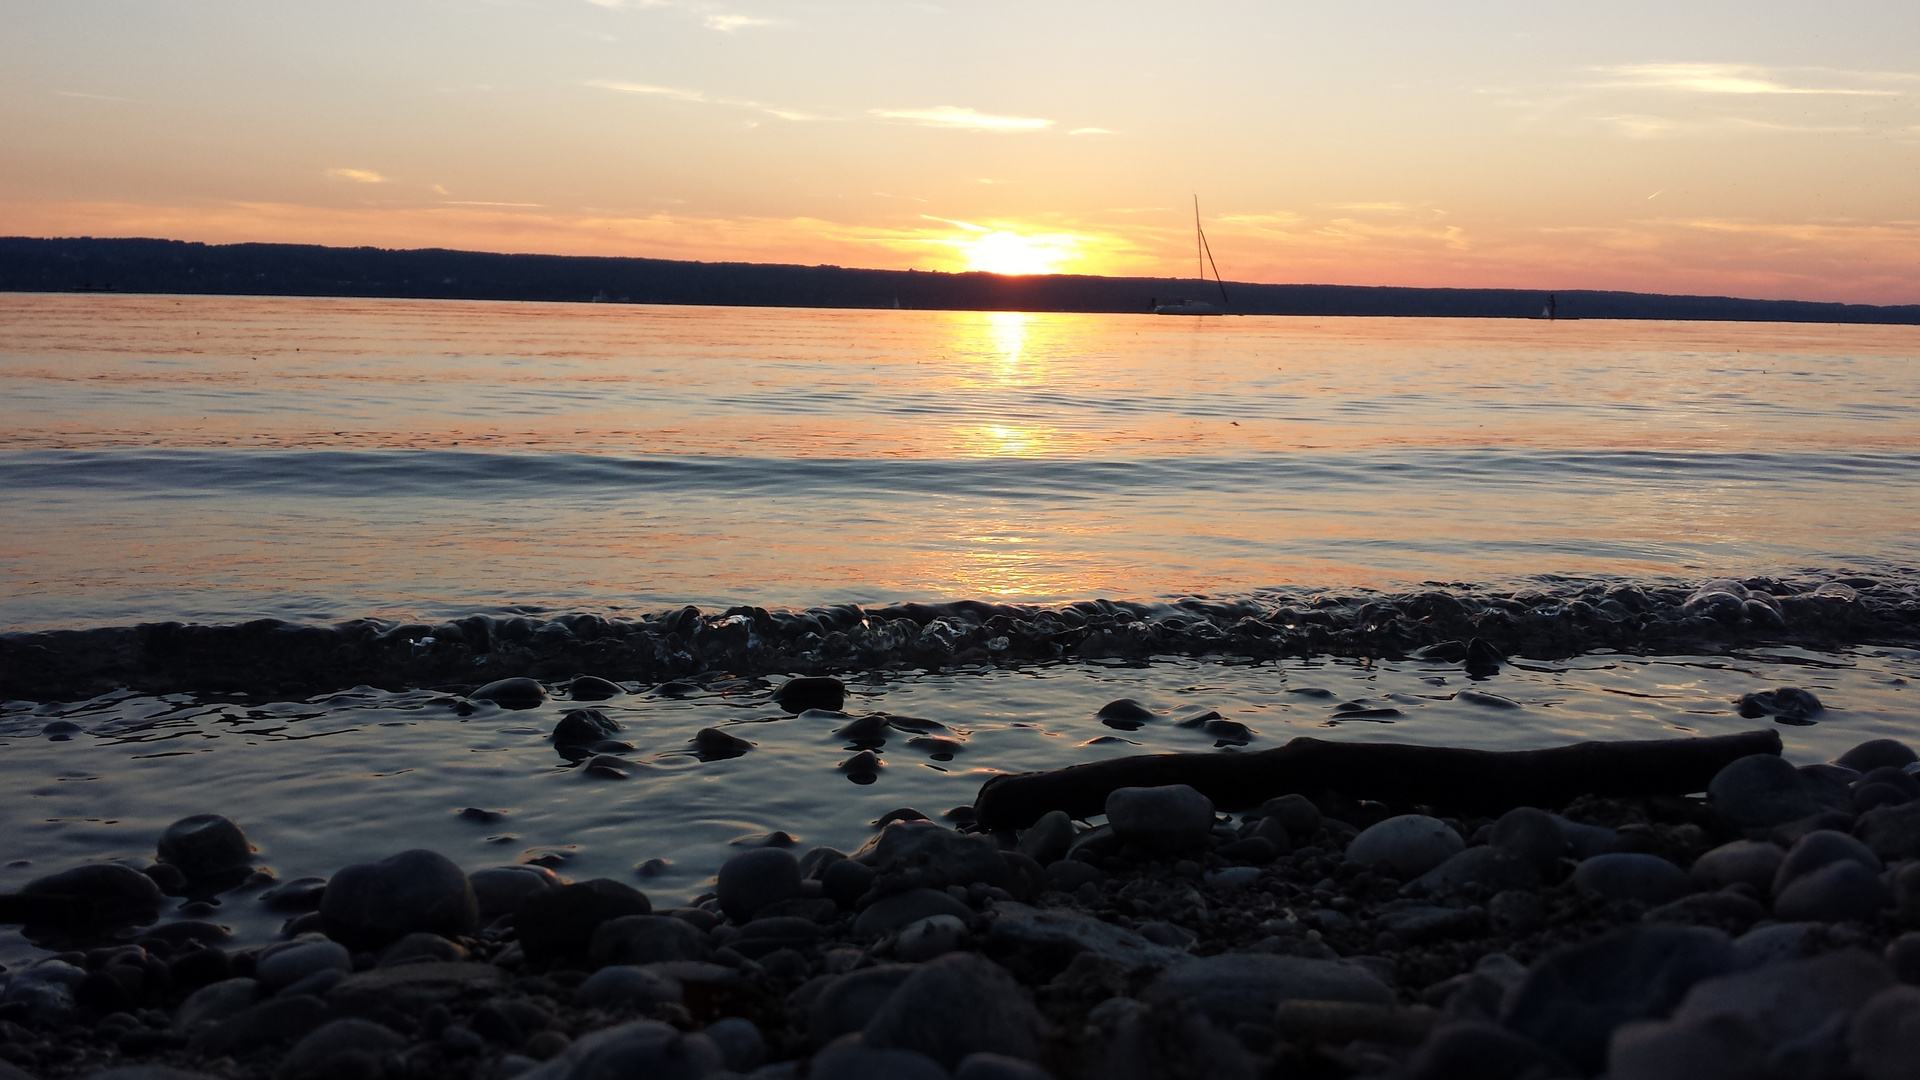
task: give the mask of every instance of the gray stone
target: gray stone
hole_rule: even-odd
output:
[[[1888,944],[1883,954],[1883,958],[1896,978],[1905,983],[1920,984],[1920,931],[1910,931],[1900,935]]]
[[[538,682],[530,678],[514,677],[487,683],[468,695],[471,700],[490,701],[508,710],[520,710],[536,708],[546,701],[546,692]]]
[[[1884,738],[1870,740],[1857,745],[1836,759],[1833,763],[1863,773],[1876,768],[1888,766],[1901,768],[1914,763],[1920,758],[1910,746],[1898,740]]]
[[[1189,959],[1184,950],[1156,944],[1140,933],[1065,909],[1038,909],[1022,904],[1003,902],[994,905],[995,916],[989,940],[996,946],[1028,953],[1048,952],[1063,960],[1084,952],[1114,961],[1129,969],[1164,966]]]
[[[1794,880],[1836,861],[1853,861],[1877,875],[1883,868],[1881,862],[1866,845],[1846,834],[1828,830],[1816,830],[1806,834],[1788,850],[1769,885],[1769,892],[1777,898]]]
[[[407,1040],[384,1026],[364,1019],[347,1018],[328,1022],[315,1029],[299,1040],[282,1060],[274,1075],[277,1080],[319,1080],[339,1073],[343,1058],[363,1059],[371,1058],[376,1067],[380,1059],[405,1047]]]
[[[71,1020],[74,1012],[76,988],[87,978],[87,971],[62,961],[44,960],[17,974],[7,981],[0,1002],[24,1008],[29,1022],[48,1027],[62,1025]]]
[[[875,901],[860,913],[853,922],[852,931],[855,936],[865,938],[878,936],[893,932],[921,919],[936,915],[952,915],[965,921],[974,917],[972,910],[946,892],[922,888],[907,891]]]
[[[528,896],[515,920],[520,944],[526,956],[536,963],[585,961],[594,932],[603,922],[624,916],[652,914],[652,905],[646,895],[622,882],[601,878],[567,885]]]
[[[1075,831],[1071,818],[1063,811],[1055,810],[1044,815],[1020,837],[1017,850],[1027,855],[1043,866],[1064,857],[1068,846],[1074,837]]]
[[[1494,823],[1487,843],[1507,850],[1524,859],[1542,873],[1551,870],[1568,850],[1566,835],[1548,812],[1533,807],[1517,807],[1507,812]]]
[[[613,965],[600,968],[576,988],[576,996],[589,1006],[606,1009],[629,1007],[646,1008],[657,1004],[670,1003],[678,1004],[684,1002],[684,987],[676,980],[633,965]]]
[[[857,1036],[850,1036],[821,1052],[811,1061],[807,1074],[808,1080],[949,1080],[950,1073],[925,1053],[906,1049],[882,1049],[868,1046]]]
[[[1423,815],[1402,815],[1384,820],[1362,831],[1347,848],[1346,855],[1352,861],[1383,869],[1404,880],[1416,878],[1437,867],[1465,848],[1464,840],[1451,828],[1436,818]]]
[[[791,679],[774,692],[773,700],[785,710],[796,714],[815,709],[836,712],[844,707],[847,689],[841,679],[825,676],[804,676]]]
[[[1762,896],[1770,894],[1773,879],[1785,857],[1785,852],[1778,846],[1767,841],[1737,840],[1712,849],[1699,857],[1690,870],[1690,876],[1696,887],[1705,890],[1719,889],[1737,883],[1750,885]]]
[[[1257,811],[1262,823],[1273,822],[1293,841],[1303,841],[1311,838],[1321,825],[1322,813],[1308,797],[1295,793],[1268,799]],[[1271,839],[1273,835],[1261,833]]]
[[[1144,991],[1141,999],[1151,1005],[1170,1005],[1189,1000],[1216,1023],[1228,1027],[1238,1023],[1270,1024],[1281,1000],[1300,999],[1390,1005],[1395,999],[1392,991],[1367,971],[1333,961],[1269,954],[1230,953],[1199,959],[1192,959],[1163,971]]]
[[[188,817],[172,823],[160,836],[157,847],[159,861],[179,868],[190,878],[207,878],[247,867],[251,859],[251,848],[243,832],[231,820],[216,814],[203,814]]]
[[[1029,1059],[1037,1055],[1046,1024],[1023,988],[1005,970],[974,953],[950,953],[918,967],[885,1002],[863,1028],[863,1042],[872,1048],[917,1050],[950,1069],[969,1054],[985,1051]]]
[[[560,879],[550,870],[539,865],[519,865],[484,869],[467,875],[476,897],[479,921],[489,923],[502,915],[517,913],[528,897],[557,887]]]
[[[1843,860],[1830,863],[1795,879],[1781,891],[1774,901],[1775,916],[1787,920],[1831,922],[1853,920],[1866,921],[1874,919],[1881,910],[1891,905],[1891,893],[1879,875],[1856,862]]]
[[[1492,894],[1514,889],[1537,890],[1542,884],[1540,872],[1534,863],[1515,850],[1498,846],[1485,846],[1462,850],[1415,880],[1430,892],[1438,894],[1457,892],[1476,885]]]
[[[965,921],[951,915],[935,915],[914,922],[901,929],[893,951],[895,957],[908,962],[918,963],[964,948],[970,939]]]
[[[1044,871],[1047,881],[1047,887],[1056,891],[1073,893],[1084,884],[1104,881],[1109,875],[1088,862],[1076,859],[1061,859],[1047,866]]]
[[[844,1035],[861,1030],[899,986],[916,970],[914,966],[903,964],[885,964],[861,969],[836,977],[822,988],[807,1007],[807,1028],[810,1041],[817,1049]]]
[[[1572,856],[1577,860],[1584,860],[1598,855],[1612,852],[1618,840],[1618,833],[1611,828],[1575,822],[1556,814],[1551,815],[1565,837]]]
[[[1912,986],[1901,985],[1884,989],[1868,1000],[1853,1019],[1848,1035],[1851,1065],[1867,1080],[1920,1080],[1920,990]]]
[[[1610,900],[1636,900],[1655,905],[1668,903],[1690,893],[1692,885],[1687,873],[1669,861],[1654,855],[1642,853],[1612,853],[1587,859],[1578,865],[1573,876],[1576,886],[1583,891]]]
[[[692,924],[676,917],[657,915],[631,915],[608,920],[597,927],[590,940],[589,958],[595,968],[613,965],[635,965],[682,960],[705,960],[712,954],[708,937]]]
[[[1512,1031],[1484,1021],[1467,1020],[1438,1026],[1413,1055],[1403,1076],[1408,1080],[1531,1080],[1535,1078],[1568,1076],[1571,1072],[1558,1055]]]
[[[278,992],[322,970],[352,971],[351,955],[344,946],[327,939],[289,943],[269,949],[259,958],[254,976],[267,992]]]
[[[726,1017],[715,1021],[700,1032],[710,1039],[719,1051],[726,1069],[738,1073],[748,1073],[764,1064],[767,1054],[765,1039],[758,1027],[750,1020],[740,1017]]]
[[[1708,789],[1715,809],[1726,819],[1738,827],[1770,827],[1809,816],[1819,809],[1794,766],[1776,755],[1757,754],[1741,758],[1725,766],[1711,781]]]
[[[1552,1048],[1589,1075],[1602,1071],[1610,1032],[1626,1021],[1664,1016],[1696,982],[1729,972],[1735,964],[1735,950],[1725,934],[1704,928],[1653,924],[1631,927],[1553,951],[1537,960],[1504,1004],[1501,1023],[1538,1044]]]
[[[1854,832],[1876,856],[1888,862],[1920,857],[1920,801],[1880,807],[1863,814],[1856,825]]]
[[[1004,1055],[982,1052],[968,1055],[953,1072],[953,1080],[1052,1080],[1051,1074],[1034,1063]]]
[[[407,935],[380,953],[377,966],[389,967],[401,964],[425,962],[458,963],[467,960],[470,954],[466,948],[437,934],[416,932]]]
[[[1644,1020],[1624,1024],[1613,1033],[1608,1054],[1608,1080],[1744,1080],[1765,1074],[1766,1042],[1746,1021],[1735,1017],[1716,1017],[1703,1022],[1683,1023]]]
[[[200,1029],[190,1040],[190,1049],[212,1056],[237,1055],[263,1047],[294,1042],[332,1018],[325,1003],[317,998],[305,995],[283,994],[254,1005],[218,1023]]]
[[[941,888],[950,885],[969,886],[976,882],[1002,886],[1010,875],[994,839],[983,834],[962,834],[927,820],[896,822],[885,827],[854,854],[853,859],[874,869],[879,875],[902,875],[924,887]]]
[[[253,978],[233,978],[211,984],[193,992],[175,1011],[171,1023],[172,1030],[178,1034],[190,1034],[202,1027],[222,1021],[251,1007],[260,997],[260,984]]]
[[[1820,924],[1813,922],[1778,922],[1748,931],[1734,941],[1739,969],[1756,968],[1800,959],[1805,953],[1809,934],[1820,928]]]
[[[699,1080],[724,1071],[720,1050],[703,1034],[685,1034],[665,1023],[651,1020],[636,1020],[583,1036],[561,1053],[537,1068],[519,1075],[524,1080],[616,1080],[627,1077],[645,1077],[649,1080]]]
[[[1210,887],[1218,889],[1237,889],[1249,887],[1257,882],[1261,874],[1260,868],[1253,866],[1235,866],[1206,872],[1203,878],[1204,883]]]
[[[1671,1016],[1675,1023],[1696,1024],[1718,1017],[1735,1017],[1760,1034],[1771,1044],[1802,1037],[1814,1031],[1832,1016],[1849,1014],[1894,981],[1882,962],[1862,950],[1847,949],[1815,957],[1702,980],[1691,987]]]
[[[377,862],[345,866],[329,880],[319,911],[326,935],[354,950],[377,950],[414,931],[425,931],[449,937],[471,934],[476,928],[479,910],[467,877],[452,861],[432,851],[416,848]]]
[[[88,914],[93,923],[111,925],[149,922],[155,917],[164,901],[162,891],[152,878],[130,867],[113,863],[103,863],[81,866],[32,880],[19,890],[24,895],[72,896],[84,900],[90,907]]]
[[[1114,833],[1122,842],[1135,844],[1155,853],[1174,854],[1204,848],[1213,825],[1214,808],[1211,800],[1188,785],[1167,785],[1155,787],[1123,787],[1110,792],[1105,802],[1105,812]]]

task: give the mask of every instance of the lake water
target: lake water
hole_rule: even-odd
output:
[[[0,295],[0,631],[180,621],[426,619],[518,612],[636,614],[685,604],[791,606],[975,599],[1029,602],[1364,593],[1432,582],[1496,592],[1569,579],[1673,585],[1721,576],[1870,577],[1920,595],[1920,332],[1911,327],[1046,315],[202,297]],[[601,707],[626,725],[631,777],[601,781],[567,768],[545,739],[566,701],[528,712],[460,711],[443,692],[363,688],[293,702],[194,693],[0,704],[0,820],[11,835],[0,890],[85,858],[145,859],[168,820],[212,810],[238,819],[283,879],[418,845],[440,849],[472,868],[549,854],[573,877],[620,876],[670,903],[699,892],[738,837],[785,829],[810,844],[858,845],[882,812],[908,805],[933,814],[970,801],[984,776],[1128,753],[1218,749],[1179,717],[1208,707],[1253,728],[1253,750],[1302,734],[1513,748],[1576,740],[1744,731],[1731,699],[1776,684],[1813,688],[1830,707],[1816,725],[1781,728],[1793,759],[1822,760],[1867,737],[1913,735],[1920,653],[1867,644],[1827,654],[1769,648],[1718,656],[1590,655],[1508,667],[1476,688],[1517,703],[1506,709],[1463,698],[1459,666],[1410,661],[1181,659],[879,672],[856,678],[850,712],[882,709],[937,720],[958,743],[950,760],[893,738],[873,784],[851,784],[836,766],[852,753],[831,716],[784,718],[766,699],[779,674],[710,678],[677,697],[643,685]],[[722,725],[757,745],[742,757],[704,763],[686,751],[693,731]],[[1112,731],[1093,718],[1101,703],[1130,695],[1166,714],[1138,732]],[[233,897],[219,918],[258,936],[273,920]],[[468,805],[506,813],[492,825],[456,817]],[[82,728],[63,742],[41,734],[59,718]],[[1343,719],[1342,701],[1396,712]],[[31,951],[0,934],[0,962]],[[656,857],[670,864],[645,879],[633,867]]]

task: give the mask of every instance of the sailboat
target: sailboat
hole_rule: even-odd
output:
[[[1220,294],[1220,303],[1216,305],[1209,301],[1182,299],[1163,302],[1157,299],[1150,301],[1153,314],[1201,316],[1226,314],[1227,299],[1224,287],[1202,228],[1197,193],[1194,199],[1197,279],[1203,283],[1206,279],[1206,268],[1211,265],[1213,269],[1213,277]]]

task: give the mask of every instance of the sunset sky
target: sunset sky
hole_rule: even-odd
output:
[[[1197,193],[1220,270],[1229,280],[1688,292],[1887,303],[1920,303],[1920,3],[1889,2],[1331,3],[765,0],[345,0],[316,4],[227,0],[11,0],[0,14],[0,234],[168,237],[1027,272],[1192,275],[1192,199]]]

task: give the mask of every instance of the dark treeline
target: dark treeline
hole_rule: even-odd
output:
[[[980,273],[942,273],[743,263],[712,263],[636,258],[498,254],[437,249],[395,250],[256,243],[216,245],[153,239],[45,239],[0,237],[0,291],[107,291],[143,293],[370,297],[802,307],[1119,312],[1146,312],[1157,299],[1218,299],[1217,286],[1193,280],[1055,275],[1019,277]],[[1539,318],[1547,304],[1547,290],[1455,289],[1226,283],[1230,309],[1238,314]],[[1656,319],[1920,324],[1920,305],[1884,306],[1577,290],[1554,292],[1560,318]]]

